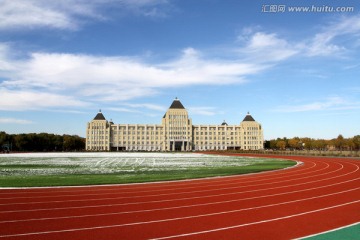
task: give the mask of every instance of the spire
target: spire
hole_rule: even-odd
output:
[[[185,109],[184,107],[178,98],[176,97],[174,101],[172,103],[170,107],[170,109]]]
[[[255,121],[255,119],[251,116],[249,112],[248,112],[246,116],[243,120],[244,121]]]
[[[104,116],[101,112],[101,109],[99,109],[99,111],[97,115],[95,116],[94,120],[106,120]]]

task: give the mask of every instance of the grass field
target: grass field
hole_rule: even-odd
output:
[[[173,180],[242,174],[258,172],[284,168],[295,165],[295,162],[272,159],[248,157],[238,157],[185,153],[24,153],[22,154],[6,154],[0,155],[0,187],[24,187],[61,186],[107,184],[136,183],[141,182]]]

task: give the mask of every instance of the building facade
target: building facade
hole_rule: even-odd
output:
[[[256,150],[263,149],[263,130],[261,125],[248,113],[239,125],[228,125],[225,121],[220,125],[193,125],[187,111],[182,104],[176,97],[163,117],[161,124],[115,124],[111,121],[107,121],[103,114],[99,111],[93,120],[87,123],[86,136],[86,150],[89,151],[197,151],[220,150],[228,150],[232,149],[237,150]]]

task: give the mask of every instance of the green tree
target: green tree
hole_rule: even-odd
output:
[[[19,134],[14,136],[15,149],[21,151],[26,151],[27,145],[28,145],[28,141],[26,137],[26,134]]]
[[[342,151],[345,144],[345,142],[344,138],[341,134],[339,135],[338,136],[335,141],[335,145],[338,150]]]
[[[346,142],[345,144],[349,151],[350,149],[351,151],[356,149],[356,146],[353,140],[353,138],[349,138],[345,140],[347,141]]]
[[[84,149],[85,147],[85,141],[84,139],[80,137],[75,135],[73,136],[67,135],[63,135],[63,149],[66,151],[79,151]]]
[[[6,143],[7,137],[7,136],[6,132],[2,131],[0,133],[0,146],[1,146]]]
[[[11,135],[10,135],[3,131],[1,131],[0,134],[0,152],[4,150],[11,150],[12,148],[12,139]]]
[[[277,141],[276,146],[278,149],[283,150],[286,148],[286,141],[282,140],[278,140],[280,141]]]
[[[353,143],[356,150],[360,150],[360,135],[357,135],[353,137],[352,140]]]
[[[327,144],[327,142],[325,140],[321,139],[316,139],[318,140],[314,140],[313,143],[313,148],[317,149],[318,150],[324,150],[326,148]]]
[[[299,148],[299,144],[300,140],[297,138],[291,138],[293,139],[289,139],[288,142],[288,146],[293,149],[297,149]]]
[[[309,138],[302,138],[301,140],[303,143],[304,147],[306,150],[310,150],[313,149],[313,139]]]
[[[270,148],[272,149],[276,149],[277,148],[276,144],[277,146],[277,141],[275,140],[270,140]]]
[[[64,135],[64,136],[52,134],[44,133],[37,134],[35,133],[28,133],[30,134],[25,134],[11,135],[9,140],[13,145],[13,150],[20,151],[72,151],[76,150],[77,151],[84,150],[85,146],[85,139],[75,135],[74,136],[68,135]]]
[[[266,149],[270,149],[271,147],[270,142],[272,141],[266,140],[264,142],[264,148]]]

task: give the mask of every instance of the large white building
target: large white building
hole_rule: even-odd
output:
[[[261,125],[248,113],[239,125],[228,125],[225,121],[220,125],[193,125],[187,111],[182,104],[176,97],[163,117],[161,124],[114,124],[112,121],[108,122],[100,110],[94,119],[87,124],[86,133],[86,150],[89,151],[193,151],[242,149],[245,150],[254,150],[263,149],[263,130]]]

